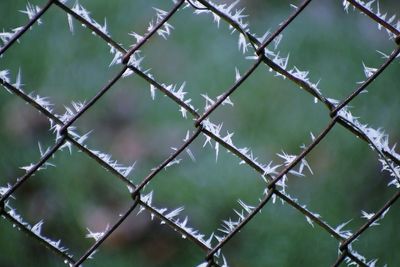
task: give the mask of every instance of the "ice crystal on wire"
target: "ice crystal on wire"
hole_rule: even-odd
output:
[[[268,30],[262,35],[264,36],[258,37],[255,38],[261,43],[263,43],[267,38],[270,34],[270,31]]]
[[[101,232],[92,232],[88,227],[87,230],[89,232],[86,236],[86,238],[92,238],[96,241],[99,241],[106,233],[109,229],[109,225],[107,225],[105,230]]]
[[[156,215],[160,220],[160,224],[166,224],[166,219],[170,224],[174,225],[173,228],[177,231],[181,233],[184,240],[189,234],[192,238],[196,239],[203,244],[208,248],[211,249],[211,241],[214,235],[212,234],[206,241],[205,235],[201,233],[197,230],[189,226],[188,225],[188,217],[186,216],[183,220],[179,218],[179,216],[185,208],[181,207],[169,210],[168,208],[158,208],[152,204],[153,200],[153,191],[145,195],[141,194],[141,201],[147,206],[151,208],[154,212],[150,213],[152,221]],[[145,207],[141,206],[139,210],[138,214],[144,211]]]
[[[156,12],[156,20],[151,20],[148,25],[146,33],[143,35],[139,34],[135,32],[131,32],[128,34],[136,39],[136,43],[134,44],[137,44],[142,41],[145,37],[145,36],[150,34],[158,25],[158,24],[162,22],[162,21],[168,13],[165,11],[161,9],[153,7],[153,8]],[[172,25],[167,22],[164,22],[161,27],[157,30],[157,34],[165,39],[171,34],[171,32],[174,28]]]
[[[248,44],[245,36],[243,35],[245,34],[240,33],[239,36],[238,46],[239,50],[241,50],[244,55],[247,51],[249,44]]]
[[[25,10],[20,10],[20,12],[26,14],[28,16],[29,20],[32,20],[41,10],[39,6],[37,6],[33,5],[28,2],[26,6]],[[38,24],[42,24],[42,23],[41,19],[38,19],[37,22]]]
[[[134,168],[135,164],[134,162],[131,166],[126,166],[122,164],[121,164],[116,160],[112,159],[112,156],[109,154],[101,152],[97,150],[95,150],[89,149],[90,152],[101,160],[105,163],[110,167],[122,175],[122,176],[127,177],[131,172]]]
[[[235,82],[236,82],[241,79],[241,75],[238,69],[238,68],[235,67]]]
[[[247,216],[251,214],[255,208],[256,207],[247,204],[243,201],[239,199],[238,202],[241,208],[239,211],[235,209],[233,209],[234,213],[236,214],[237,218],[235,219],[230,218],[226,220],[222,220],[222,224],[218,230],[220,232],[225,235],[227,235],[234,231],[239,224],[244,220],[245,220]],[[216,239],[221,238],[220,236]]]
[[[307,223],[309,223],[314,229],[314,222],[312,218],[313,217],[321,220],[321,215],[317,213],[314,213],[309,210],[308,210],[306,205],[303,205],[301,206],[303,210],[307,211],[307,213],[311,214],[309,215],[305,215],[305,216]],[[296,202],[297,203],[298,203],[297,199]]]
[[[366,77],[366,78],[370,78],[377,70],[377,68],[375,68],[367,67],[364,63],[363,61],[363,63],[364,73]]]
[[[204,110],[207,111],[210,107],[214,105],[216,101],[211,98],[206,94],[201,94],[202,97],[206,100],[205,103]],[[221,104],[223,105],[227,105],[234,106],[234,104],[229,97],[226,97],[222,102]],[[223,95],[219,95],[218,97],[217,95],[217,100],[225,96]]]
[[[280,43],[283,38],[283,34],[280,34],[273,39],[274,48],[276,51]]]
[[[21,69],[19,69],[16,79],[15,83],[12,85],[16,88],[20,90],[22,90],[22,87],[23,85],[21,81]]]
[[[132,66],[137,69],[141,70],[141,64],[144,58],[140,55],[141,51],[139,50],[135,51],[130,57],[128,63],[128,65]],[[129,68],[124,72],[123,77],[127,77],[133,74],[133,71]]]
[[[171,211],[167,214],[164,216],[168,219],[172,219],[179,215],[184,209],[184,207],[178,207],[180,208],[176,208],[176,209]]]
[[[255,209],[255,207],[247,204],[243,201],[239,199],[238,202],[240,205],[245,211],[246,212],[249,214],[250,213]]]
[[[361,219],[362,218],[366,218],[365,219],[369,220],[376,214],[374,213],[368,213],[364,211],[361,211],[362,215]]]
[[[227,132],[227,135],[221,139],[224,141],[224,142],[232,146],[234,146],[232,140],[232,138],[234,134],[233,132],[231,133]]]
[[[55,165],[47,160],[47,161],[40,166],[37,170],[38,171],[47,169],[47,167],[55,167]],[[50,150],[50,148],[46,148],[44,151],[40,143],[38,143],[39,150],[40,154],[40,157],[43,158]],[[28,165],[20,167],[20,169],[24,170],[27,172],[31,171],[36,165],[37,164],[31,163]]]
[[[379,53],[377,54],[380,54],[382,59],[388,59],[389,58],[389,54],[388,56],[387,54],[382,52],[383,51],[375,50]]]
[[[313,174],[312,170],[310,166],[307,161],[303,158],[304,159],[301,159],[299,168],[297,171],[292,169],[288,172],[290,173],[297,176],[304,176],[303,172],[305,167],[308,169],[311,174]],[[297,157],[298,156],[288,154],[285,152],[283,150],[281,154],[278,153],[277,155],[285,161],[284,164],[285,166],[289,166]]]
[[[96,28],[101,32],[107,36],[110,36],[107,29],[107,22],[105,18],[104,20],[104,24],[102,25],[92,18],[89,11],[82,6],[77,0],[76,2],[72,8],[73,11],[78,15],[88,22]],[[82,25],[83,27],[87,27],[83,24]],[[68,21],[69,23],[71,22],[69,21]],[[70,29],[71,31],[71,26]]]
[[[180,100],[184,100],[185,96],[188,93],[184,91],[185,85],[186,87],[186,82],[183,82],[181,86],[177,89],[176,85],[168,85],[166,88],[166,89],[174,94],[174,96]]]
[[[276,174],[278,174],[278,168],[282,166],[281,164],[275,165],[274,166],[272,161],[271,161],[266,165],[264,165],[262,169],[263,169],[264,173],[263,172],[263,177],[265,180],[264,176],[268,176]]]
[[[223,220],[223,225],[222,223],[221,228],[218,228],[219,231],[225,234],[230,234],[236,227],[240,222],[240,217],[238,220],[234,221],[230,218],[227,220]]]
[[[72,34],[74,31],[73,18],[71,14],[67,14],[67,17],[69,28]]]
[[[52,106],[54,106],[55,105],[51,103],[49,97],[43,97],[39,95],[33,93],[29,93],[28,95],[32,100],[45,109],[50,112],[52,112]]]
[[[371,218],[376,214],[374,213],[368,213],[362,210],[361,212],[362,214],[361,218],[363,218],[367,220],[373,219]],[[380,224],[378,223],[376,219],[373,223],[371,223],[370,227],[372,226],[376,226]]]
[[[15,83],[11,84],[14,88],[14,90],[17,90],[23,93],[28,96],[29,100],[27,102],[34,103],[36,107],[40,107],[38,111],[43,111],[43,109],[51,113],[53,104],[49,102],[49,97],[43,97],[33,92],[28,93],[24,92],[22,88],[24,84],[22,82],[21,73],[21,69],[19,69],[16,79]],[[0,79],[8,83],[12,82],[9,76],[10,74],[9,70],[1,70],[0,73]],[[8,88],[4,86],[4,87],[7,91],[11,93],[9,89]]]
[[[6,185],[8,186],[6,186],[1,187],[0,185],[0,196],[4,195],[5,194],[11,189],[11,185],[9,184]]]
[[[343,4],[344,9],[348,14],[348,9],[350,5],[350,2],[346,1],[348,0],[343,0],[342,4]]]
[[[37,235],[38,236],[42,235],[41,234],[41,228],[43,224],[43,220],[40,221],[33,226],[32,225],[31,231]]]
[[[218,5],[220,11],[223,12],[228,13],[234,21],[240,21],[245,16],[241,14],[243,10],[233,11],[233,7],[237,4],[238,1],[235,1],[234,3],[228,6],[224,5]],[[236,149],[245,156],[253,160],[254,158],[251,152],[248,148],[242,148],[240,149],[235,147],[231,139],[233,134],[228,132],[225,137],[221,137],[220,132],[221,129],[219,129],[216,135],[229,145]],[[273,60],[275,64],[284,69],[286,69],[288,63],[288,58],[283,58],[279,57],[279,52],[274,54],[267,51],[266,54],[271,53],[270,55],[273,55]],[[307,80],[308,72],[302,72],[298,70],[294,70],[292,74],[297,78],[305,81],[312,86],[313,84]],[[245,51],[249,45],[246,39],[243,33],[239,33],[239,49],[245,52]],[[247,210],[251,210],[248,205],[243,206],[242,204],[240,205],[245,209],[237,212],[235,209],[235,213],[239,216],[239,220],[243,220],[244,216],[245,216],[244,212],[250,212]],[[269,163],[265,168],[264,164],[265,173],[271,174],[276,173],[276,169],[281,165],[272,166],[271,167]],[[175,219],[175,218],[179,213],[181,208],[170,211],[166,216],[171,216],[171,220]],[[115,56],[112,63],[116,63],[120,60],[122,53],[114,51],[112,52]],[[182,227],[186,227],[187,223],[187,216],[183,221],[175,220],[175,224],[179,222]],[[156,9],[157,13],[157,18],[164,16],[166,12],[161,10]],[[309,168],[310,172],[312,172],[307,163],[302,162],[300,173],[304,167]],[[217,156],[218,156],[219,143],[217,141],[215,144],[215,148]],[[157,210],[162,214],[166,213],[168,209],[163,208]],[[86,139],[88,134],[79,137],[82,143]],[[274,39],[275,49],[276,49],[280,39],[277,37],[275,41]],[[114,167],[118,165],[112,162],[110,157],[105,157],[109,163],[114,164]],[[154,85],[151,89],[151,93],[153,100],[155,90]],[[207,139],[204,145],[211,143],[211,139],[207,135]],[[377,260],[372,260],[367,264],[374,266]],[[230,219],[227,224],[228,226],[236,223]],[[161,36],[168,35],[169,33],[168,28],[166,32],[162,32]],[[105,21],[102,31],[106,32],[106,23]],[[173,95],[179,99],[180,99],[179,93]],[[367,6],[374,2],[374,1],[367,2]],[[245,30],[248,25],[242,25]],[[312,222],[310,218],[306,217],[309,222]],[[341,231],[340,227],[338,227],[336,231]],[[213,14],[218,17],[218,25],[220,16]],[[393,21],[395,19],[391,17],[389,20]],[[185,118],[184,111],[182,113]],[[379,5],[378,7],[378,14],[379,12]],[[212,239],[213,235],[209,238]],[[16,82],[15,84],[20,84]],[[131,169],[134,167],[132,165]],[[175,212],[177,214],[175,217]],[[224,262],[224,266],[226,265]]]
[[[237,0],[229,4],[218,4],[211,2],[213,1],[208,1],[209,4],[218,11],[218,13],[207,10],[202,10],[196,9],[193,14],[211,14],[215,23],[216,23],[218,28],[220,26],[221,16],[227,16],[238,25],[243,30],[248,29],[249,24],[243,20],[248,16],[243,14],[245,8],[239,9],[235,8],[239,1]],[[239,33],[238,45],[239,49],[244,53],[246,52],[249,45],[243,33]],[[235,31],[231,24],[228,24],[231,30]]]
[[[206,100],[204,110],[207,111],[214,103],[215,105],[215,101],[210,98],[207,94],[201,94],[202,97]]]
[[[391,15],[391,16],[386,13],[382,13],[380,9],[379,1],[375,0],[365,1],[360,0],[356,0],[356,2],[375,15],[398,30],[399,32],[400,30],[400,20],[396,20],[396,15]],[[348,14],[348,10],[351,4],[349,1],[345,0],[343,2],[343,7]],[[395,36],[393,32],[388,29],[385,30],[388,34],[390,38],[394,38]],[[378,23],[377,25],[379,30],[380,30],[384,27],[382,25]]]
[[[287,71],[294,77],[307,85],[311,87],[312,93],[316,100],[323,100],[325,99],[322,95],[318,86],[319,82],[315,83],[311,82],[308,76],[310,72],[301,70],[295,66],[295,67]],[[279,52],[275,53],[269,50],[265,49],[266,55],[272,57],[275,64],[277,64],[281,68],[286,70],[288,63],[288,58],[290,57],[282,58],[279,56]],[[304,167],[308,168],[311,173],[313,173],[307,162],[302,162],[301,169],[299,169],[299,173],[303,172]],[[337,227],[337,231],[341,232],[342,235],[347,235],[351,232],[341,230],[344,225]],[[211,130],[215,129],[211,123],[207,121],[203,124],[211,128]],[[206,101],[206,108],[213,104],[207,96]],[[204,146],[208,143],[212,144],[211,143],[211,138],[206,136],[206,140]],[[331,103],[334,105],[339,102],[331,99],[326,102]],[[312,225],[312,218],[307,216],[307,221]],[[227,226],[231,226],[233,222],[227,220],[228,224]],[[199,11],[195,11],[195,13],[209,13],[207,12]],[[241,79],[237,71],[236,79]],[[249,152],[242,149],[243,154],[247,154]],[[277,71],[277,75],[286,78],[278,72]],[[252,58],[257,60],[258,56],[257,55]],[[238,47],[243,50],[243,45]],[[293,158],[287,159],[291,162]],[[216,23],[219,25],[219,18]],[[243,44],[243,41],[243,40],[238,41]],[[275,193],[272,197],[276,197]],[[216,237],[217,239],[220,237]]]
[[[373,259],[369,261],[368,260],[367,265],[370,267],[376,267],[376,263],[378,262],[378,259]]]
[[[381,221],[386,215],[390,209],[391,208],[387,208],[373,223],[371,223],[370,227],[372,226],[376,226],[380,225],[379,221]],[[374,215],[375,217],[375,213],[370,213],[363,211],[361,211],[362,215],[361,218],[363,218],[367,220],[369,220],[373,218]]]
[[[381,129],[375,129],[365,124],[363,124],[357,120],[358,118],[354,117],[347,109],[341,109],[338,114],[350,124],[357,130],[363,134],[368,140],[373,150],[378,150],[379,156],[379,160],[382,164],[382,170],[389,172],[394,179],[392,181],[389,185],[398,185],[400,180],[400,170],[399,166],[394,165],[390,160],[386,158],[385,153],[389,153],[398,160],[400,160],[400,156],[395,150],[395,145],[392,147],[389,146],[389,138],[387,134]]]
[[[229,96],[225,98],[221,104],[223,105],[227,105],[234,106],[234,104],[230,98]],[[217,97],[218,100],[225,95],[220,95],[218,96]]]
[[[193,106],[191,105],[192,99],[190,98],[185,99],[185,97],[187,93],[184,89],[186,85],[186,82],[183,82],[178,88],[177,84],[161,84],[163,88],[172,94],[172,98],[177,102],[186,104],[184,106],[180,104],[179,111],[180,112],[181,112],[183,118],[187,118],[187,111],[190,110],[195,110]],[[151,95],[154,101],[155,93],[155,89],[157,89],[153,86],[150,86],[151,94]],[[149,76],[152,77],[151,73]]]
[[[192,149],[186,148],[185,150],[188,155],[189,155],[190,159],[194,162],[196,161],[195,157],[192,151],[190,150]],[[185,142],[187,142],[190,138],[190,131],[188,130],[184,139],[182,140]]]
[[[47,111],[51,113],[53,104],[51,103],[50,102],[48,97],[43,97],[34,93],[34,92],[27,93],[22,90],[23,82],[22,84],[21,74],[21,70],[19,69],[16,79],[15,83],[11,85],[15,88],[12,90],[17,90],[24,94],[29,98],[28,102],[32,104],[33,103],[34,105],[40,112]],[[9,76],[10,74],[9,70],[1,70],[0,73],[0,79],[8,83],[12,82]],[[11,92],[8,88],[4,86],[4,87],[7,91],[11,93]]]
[[[76,127],[70,126],[68,129],[68,133],[75,141],[81,145],[96,157],[108,166],[126,178],[129,176],[134,169],[136,162],[128,166],[121,164],[116,160],[114,160],[110,154],[104,153],[98,150],[88,148],[85,142],[89,137],[92,131],[90,131],[82,135],[78,134],[76,131]],[[85,102],[72,102],[72,107],[65,107],[66,111],[63,115],[57,115],[60,119],[62,121],[66,123],[85,107]],[[56,140],[59,140],[61,138],[61,134],[59,133],[61,126],[57,124],[53,124],[51,127],[51,130],[56,133]],[[72,153],[72,146],[71,142],[65,142],[58,150],[63,150],[64,148],[68,148],[69,152]]]
[[[294,69],[289,70],[289,74],[290,73],[295,77],[301,80],[308,81],[308,80],[307,76],[308,78],[309,71],[303,71],[299,70],[295,65],[293,68]]]
[[[394,163],[390,161],[381,157],[380,156],[379,162],[381,163],[382,167],[382,171],[384,171],[388,172],[393,179],[388,183],[388,186],[395,186],[396,188],[400,188],[400,179],[399,181],[400,173],[400,166],[398,165],[392,164]]]
[[[279,52],[278,52],[273,59],[273,62],[280,66],[281,68],[285,70],[287,67],[289,60],[289,54],[285,57],[280,57]],[[295,67],[296,72],[293,74],[297,77],[301,79],[303,79],[308,76],[308,72],[301,72]]]
[[[150,191],[150,192],[144,195],[145,194],[141,194],[141,198],[140,198],[142,202],[149,206],[153,205],[152,204],[153,196],[153,191]],[[139,210],[137,213],[138,214],[142,213],[145,209],[146,208],[142,205],[140,205]],[[128,187],[128,188],[131,194],[133,192],[133,188]]]
[[[84,100],[84,102],[75,101],[72,101],[71,106],[72,104],[72,107],[64,106],[65,110],[64,114],[58,116],[61,121],[65,123],[69,122],[75,116],[84,108],[86,104]]]
[[[32,226],[23,219],[21,215],[17,213],[17,212],[14,208],[10,206],[9,202],[7,201],[5,205],[6,211],[11,218],[15,221],[18,222],[18,228],[23,227],[27,230],[30,231],[39,238],[43,241],[51,246],[55,249],[63,253],[65,253],[69,250],[61,245],[61,240],[53,240],[45,236],[43,236],[42,231],[42,227],[44,223],[42,219],[39,222]],[[71,255],[67,253],[67,256],[73,256]]]
[[[181,159],[175,159],[171,161],[163,168],[166,169],[174,165],[180,164],[179,163],[183,160]]]
[[[143,36],[135,32],[132,32],[128,34],[136,39],[136,44],[142,41],[144,38]]]
[[[170,24],[168,22],[164,22],[161,28],[157,30],[157,34],[161,36],[165,39],[170,35],[172,29],[174,29],[174,27]],[[155,24],[160,24],[167,14],[167,12],[161,9],[152,7],[156,12],[156,20]],[[155,26],[153,21],[152,20],[149,24],[148,28],[148,32],[152,31]]]
[[[209,4],[219,12],[212,12],[208,9],[204,10],[195,9],[194,14],[207,14],[211,13],[214,17],[214,20],[218,26],[221,18],[219,14],[223,14],[225,20],[227,20],[231,29],[235,32],[237,29],[232,27],[232,21],[240,28],[239,38],[239,49],[244,53],[248,45],[245,34],[256,38],[258,41],[263,42],[269,34],[269,30],[261,37],[257,37],[256,35],[252,35],[249,30],[249,25],[243,20],[246,16],[242,14],[243,9],[237,10],[233,10],[239,1],[236,1],[229,5],[225,4],[221,4],[219,5],[209,1]],[[309,81],[308,75],[308,71],[302,71],[296,67],[291,68],[293,69],[288,70],[289,74],[305,83],[311,87],[312,93],[317,99],[324,99],[318,87],[318,83],[313,83]],[[264,51],[265,55],[271,57],[273,62],[280,68],[286,70],[289,59],[289,55],[285,57],[280,57],[278,52],[271,51],[265,46]],[[280,35],[274,39],[274,47],[276,51],[282,37],[282,35]],[[247,56],[248,59],[258,60],[259,57],[255,52],[254,56]],[[286,79],[286,76],[282,75],[278,70],[275,75]],[[271,67],[269,71],[274,71]]]
[[[335,231],[336,232],[341,236],[345,238],[349,238],[352,234],[353,233],[349,230],[345,230],[343,229],[347,224],[351,222],[351,220],[348,221],[343,223],[339,225],[334,229]]]
[[[14,35],[20,31],[23,27],[18,27],[13,29],[12,28],[11,32],[7,32],[3,30],[4,31],[0,32],[0,40],[4,43],[2,44],[7,44],[13,37]]]

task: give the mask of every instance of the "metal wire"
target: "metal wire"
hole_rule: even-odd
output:
[[[14,184],[0,198],[0,214],[53,252],[72,266],[79,266],[86,261],[132,212],[136,207],[140,206],[163,221],[172,229],[180,234],[187,236],[191,243],[205,252],[204,259],[208,266],[222,266],[218,257],[219,251],[269,203],[273,196],[278,197],[311,220],[338,241],[339,255],[333,266],[339,266],[343,261],[347,260],[359,266],[368,266],[368,262],[351,248],[351,243],[364,233],[370,225],[377,221],[400,197],[400,190],[363,225],[353,234],[347,238],[333,228],[324,221],[301,205],[276,187],[277,183],[311,152],[329,133],[335,126],[340,125],[372,146],[389,167],[393,164],[399,165],[400,161],[393,151],[378,149],[372,139],[357,125],[341,114],[345,107],[372,83],[398,56],[400,52],[400,47],[396,48],[387,59],[368,79],[337,105],[328,100],[310,83],[300,78],[278,65],[266,54],[265,50],[307,7],[311,0],[306,0],[262,43],[252,34],[229,15],[223,12],[210,2],[206,0],[188,1],[180,0],[176,2],[172,9],[137,43],[129,50],[122,47],[119,43],[61,1],[51,0],[34,15],[0,50],[0,56],[16,43],[25,33],[36,22],[51,8],[59,8],[84,25],[122,55],[121,60],[122,67],[115,77],[110,81],[86,104],[72,117],[65,123],[29,95],[25,93],[4,79],[0,78],[0,82],[3,87],[32,106],[59,127],[58,131],[59,137],[57,141],[25,175],[16,179]],[[130,207],[109,230],[104,233],[80,258],[76,259],[44,238],[36,234],[32,228],[15,219],[7,208],[7,200],[20,188],[66,143],[70,143],[99,164],[132,189],[131,192],[132,202]],[[230,233],[213,246],[200,239],[194,234],[183,227],[177,221],[166,216],[143,199],[141,195],[143,188],[157,177],[160,172],[188,147],[200,134],[204,134],[244,161],[251,168],[262,175],[268,182],[266,189],[266,194],[262,196],[261,202],[245,216]],[[70,131],[71,126],[85,113],[103,97],[124,74],[128,70],[132,71],[148,83],[152,85],[193,116],[195,121],[193,134],[177,149],[175,153],[167,158],[141,181],[137,186],[123,175],[114,167],[76,140]],[[230,143],[224,140],[207,127],[203,122],[231,95],[241,88],[242,83],[250,77],[256,69],[261,68],[261,62],[290,80],[324,104],[329,111],[331,117],[330,121],[323,131],[283,170],[276,176],[265,174],[264,168],[253,159]],[[202,114],[198,113],[196,109],[178,97],[151,76],[137,67],[129,63],[131,57],[155,35],[174,15],[184,7],[189,7],[202,12],[210,12],[225,21],[234,29],[243,34],[252,47],[257,58],[254,64],[229,88],[225,90],[221,97]],[[400,45],[400,33],[395,27],[355,0],[348,0],[349,4],[363,13],[393,34],[395,42]]]

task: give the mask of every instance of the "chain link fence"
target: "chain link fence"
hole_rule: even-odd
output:
[[[49,10],[59,9],[66,13],[71,32],[75,21],[100,38],[110,47],[110,51],[114,58],[111,64],[119,66],[119,72],[86,103],[76,103],[62,115],[56,114],[47,98],[24,92],[20,77],[13,83],[7,70],[0,70],[0,81],[5,90],[22,99],[50,120],[56,142],[47,150],[41,149],[41,159],[25,168],[26,172],[23,176],[14,179],[13,183],[0,188],[0,212],[3,219],[2,224],[9,222],[51,251],[69,266],[82,266],[96,251],[131,214],[134,210],[147,211],[180,235],[186,238],[188,243],[204,251],[204,262],[199,262],[197,266],[228,266],[230,259],[223,256],[222,249],[267,205],[280,199],[305,216],[308,222],[321,228],[337,242],[339,248],[336,262],[332,262],[332,266],[340,266],[343,262],[358,266],[375,266],[377,260],[369,259],[368,255],[362,255],[352,247],[353,242],[366,232],[368,228],[378,223],[400,196],[398,191],[380,208],[372,213],[362,212],[366,222],[355,231],[344,230],[345,224],[333,227],[319,215],[308,209],[297,200],[285,192],[288,175],[304,175],[303,171],[310,168],[305,158],[336,127],[343,127],[348,130],[348,135],[354,135],[365,142],[377,155],[384,171],[389,173],[392,179],[390,184],[400,188],[400,155],[389,144],[387,135],[360,122],[348,109],[348,105],[369,87],[400,54],[400,23],[380,11],[376,1],[346,0],[342,2],[346,11],[358,10],[376,23],[387,32],[395,47],[390,55],[385,55],[385,62],[377,68],[364,67],[366,79],[346,97],[339,101],[325,97],[316,83],[311,82],[308,77],[308,72],[288,67],[288,57],[281,57],[272,47],[277,45],[287,27],[306,10],[312,1],[308,0],[296,6],[292,5],[294,12],[272,32],[262,37],[252,34],[242,9],[236,8],[237,3],[216,3],[206,0],[174,0],[172,9],[165,11],[157,8],[157,19],[151,23],[145,35],[133,34],[137,41],[129,49],[121,46],[118,40],[113,39],[108,31],[106,23],[102,25],[94,20],[88,10],[78,3],[70,5],[67,0],[50,0],[41,7],[28,4],[24,12],[29,16],[29,22],[8,32],[3,31],[0,35],[3,44],[0,49],[0,55],[5,54],[24,38],[26,32],[35,30],[36,25]],[[99,164],[128,186],[132,204],[118,219],[103,232],[88,234],[96,241],[80,255],[73,255],[60,243],[44,236],[41,232],[42,222],[35,225],[28,224],[13,207],[10,201],[15,193],[39,171],[51,165],[50,161],[57,151],[74,147]],[[134,166],[124,166],[113,160],[106,154],[90,148],[85,143],[88,135],[80,135],[75,123],[109,91],[113,89],[114,83],[131,75],[136,75],[150,85],[152,97],[158,90],[177,105],[183,117],[194,120],[193,128],[186,137],[183,144],[161,163],[157,166],[139,183],[135,183],[128,177]],[[312,142],[303,148],[299,155],[280,154],[284,161],[283,167],[259,163],[250,150],[237,147],[233,142],[230,135],[225,136],[221,135],[221,125],[212,123],[210,116],[223,105],[231,103],[230,96],[242,88],[242,84],[259,68],[266,68],[277,75],[277,79],[284,78],[291,81],[313,98],[318,105],[322,105],[328,110],[329,122],[319,134],[312,137]],[[256,205],[250,205],[240,201],[241,210],[236,212],[238,218],[226,220],[218,232],[208,237],[188,225],[187,220],[179,218],[182,208],[170,210],[158,208],[152,203],[152,193],[143,193],[145,186],[151,184],[166,168],[179,162],[178,157],[183,153],[191,153],[189,146],[201,136],[206,136],[206,143],[215,142],[214,148],[217,155],[221,146],[239,158],[241,162],[261,175],[265,182],[264,192],[260,197],[260,202]],[[174,27],[168,22],[183,9],[192,9],[195,15],[211,15],[216,24],[227,23],[231,30],[239,37],[239,50],[244,51],[252,50],[253,54],[249,59],[253,61],[251,67],[242,74],[236,71],[236,81],[215,100],[206,96],[206,110],[202,113],[191,103],[191,99],[187,98],[184,86],[179,87],[164,84],[156,80],[149,70],[142,67],[140,50],[157,35],[167,38]],[[2,240],[8,237],[1,235]]]

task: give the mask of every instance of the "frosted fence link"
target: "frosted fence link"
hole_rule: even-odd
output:
[[[400,50],[400,31],[381,16],[372,11],[362,0],[344,0],[345,7],[352,6],[369,17],[390,33],[397,46],[383,64],[347,97],[337,105],[323,96],[315,85],[295,75],[268,57],[267,48],[308,6],[312,0],[303,1],[287,19],[267,38],[261,42],[246,28],[230,14],[224,12],[211,2],[206,0],[175,0],[172,8],[135,44],[127,51],[103,29],[92,20],[66,5],[66,1],[50,0],[32,15],[26,25],[19,28],[0,50],[0,56],[13,46],[51,8],[58,7],[74,19],[84,25],[120,54],[119,61],[122,67],[115,77],[108,82],[87,104],[83,105],[75,114],[64,121],[32,96],[26,93],[0,76],[0,83],[6,89],[22,99],[50,120],[55,126],[57,138],[53,146],[44,153],[36,164],[31,165],[29,170],[4,192],[0,194],[0,214],[35,240],[55,253],[71,266],[79,266],[85,262],[137,207],[143,208],[161,220],[173,230],[186,237],[196,246],[205,252],[205,262],[200,266],[227,266],[225,259],[220,257],[220,251],[239,231],[245,227],[274,196],[278,197],[305,216],[339,242],[339,256],[332,266],[339,266],[343,261],[360,266],[375,266],[374,261],[368,261],[351,247],[351,243],[363,234],[373,223],[378,221],[400,197],[400,191],[394,194],[382,207],[351,235],[345,236],[338,230],[332,227],[320,217],[307,209],[297,201],[276,187],[277,183],[310,153],[328,134],[338,123],[351,133],[359,137],[374,149],[378,155],[395,174],[397,173],[394,168],[400,164],[399,158],[395,152],[378,146],[356,121],[350,119],[344,115],[346,106],[371,84],[399,56]],[[132,200],[131,206],[114,224],[111,228],[105,231],[87,251],[77,260],[58,244],[40,234],[36,227],[26,223],[6,201],[51,158],[61,148],[67,145],[72,145],[103,167],[129,187]],[[142,193],[142,189],[154,179],[186,149],[201,134],[207,136],[235,155],[266,179],[267,184],[259,204],[248,211],[226,236],[222,237],[214,247],[199,235],[180,224],[178,220],[169,217],[152,205]],[[192,133],[177,150],[151,171],[139,184],[135,184],[122,174],[118,169],[80,142],[79,137],[70,127],[114,86],[128,71],[131,71],[175,102],[179,107],[189,113],[195,121]],[[266,173],[264,167],[250,156],[223,138],[210,128],[210,115],[251,76],[261,63],[287,78],[317,99],[329,109],[330,122],[318,136],[276,176]],[[196,108],[177,96],[151,75],[130,62],[140,48],[150,41],[154,35],[164,27],[172,17],[184,7],[189,7],[201,12],[210,12],[224,21],[244,36],[254,51],[256,59],[252,66],[202,114],[198,113]],[[395,177],[400,183],[400,177]]]

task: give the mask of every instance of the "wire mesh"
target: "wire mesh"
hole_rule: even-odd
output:
[[[52,251],[70,266],[80,266],[88,260],[103,243],[136,208],[145,209],[165,223],[173,230],[187,238],[191,244],[204,251],[204,262],[198,266],[228,266],[227,260],[221,253],[221,249],[251,221],[269,203],[275,198],[279,198],[305,216],[312,223],[317,225],[338,242],[339,249],[337,260],[331,266],[338,266],[343,262],[360,266],[375,266],[375,260],[369,260],[352,248],[352,243],[367,231],[370,226],[382,219],[388,210],[400,198],[400,192],[395,193],[389,201],[373,214],[366,214],[367,221],[353,233],[342,229],[344,225],[335,228],[287,194],[282,188],[287,175],[299,164],[306,164],[305,158],[329,133],[334,127],[343,126],[351,134],[361,139],[376,152],[385,169],[393,176],[393,183],[398,186],[400,182],[400,155],[388,145],[387,138],[379,132],[360,123],[347,109],[348,105],[364,91],[400,55],[400,24],[394,25],[394,18],[388,19],[368,3],[358,0],[347,0],[342,3],[346,10],[352,8],[357,9],[386,30],[390,37],[397,45],[382,65],[370,72],[368,78],[343,99],[337,102],[325,97],[316,84],[311,83],[302,71],[287,68],[287,59],[275,55],[268,48],[309,5],[312,0],[307,0],[294,7],[294,11],[275,31],[264,38],[259,38],[252,34],[240,10],[235,10],[236,2],[232,4],[217,4],[207,0],[175,0],[173,8],[166,12],[160,10],[156,23],[128,49],[123,48],[108,32],[106,27],[96,22],[85,8],[78,3],[70,7],[63,0],[50,0],[42,7],[28,5],[26,12],[29,17],[29,23],[10,32],[3,32],[0,36],[4,44],[0,49],[0,55],[4,54],[20,40],[28,30],[32,29],[50,9],[60,9],[67,13],[70,26],[74,19],[99,37],[109,46],[114,57],[113,64],[120,64],[120,70],[89,102],[75,106],[75,110],[63,116],[55,114],[45,98],[29,94],[22,90],[20,80],[13,84],[8,77],[8,71],[0,72],[0,82],[5,89],[26,102],[50,120],[57,141],[50,148],[41,154],[41,159],[27,168],[24,176],[16,178],[13,184],[1,188],[0,212],[3,217],[26,233],[32,238]],[[22,187],[33,175],[44,167],[58,150],[73,146],[95,161],[128,186],[132,202],[129,209],[110,228],[94,237],[96,242],[79,256],[72,256],[65,247],[41,234],[41,223],[32,226],[24,222],[9,202],[13,194]],[[194,120],[193,131],[179,148],[154,169],[138,184],[133,183],[128,177],[131,168],[121,166],[112,161],[101,153],[88,148],[84,143],[86,137],[77,134],[73,124],[99,101],[121,78],[135,73],[150,85],[154,90],[158,90],[179,106],[183,116],[189,115]],[[289,158],[285,168],[276,174],[271,167],[261,164],[249,153],[235,146],[230,139],[222,137],[219,132],[219,126],[212,123],[209,116],[225,103],[257,69],[265,67],[293,82],[327,108],[330,118],[327,125],[299,155]],[[218,237],[212,236],[206,239],[201,233],[187,226],[185,221],[177,219],[179,209],[168,213],[152,205],[151,195],[143,195],[143,188],[150,183],[201,135],[214,141],[238,157],[248,166],[260,174],[266,181],[265,191],[256,207],[241,203],[243,210],[236,221],[227,222],[225,234]],[[172,26],[167,22],[183,8],[191,8],[196,13],[212,14],[217,21],[222,20],[229,24],[231,28],[239,34],[239,45],[241,49],[254,49],[253,65],[242,75],[215,101],[210,101],[205,112],[201,114],[191,103],[190,99],[185,99],[185,93],[158,82],[148,70],[143,70],[140,64],[141,60],[139,50],[156,35],[167,36]]]

